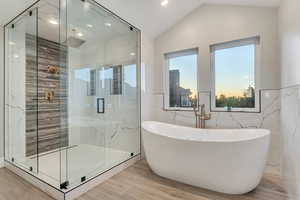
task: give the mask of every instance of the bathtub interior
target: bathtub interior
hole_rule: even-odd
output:
[[[184,140],[200,141],[213,142],[234,142],[252,140],[256,139],[270,136],[270,131],[266,129],[201,129],[189,127],[180,126],[171,124],[164,123],[151,121],[147,121],[142,123],[143,131],[147,131],[152,133],[158,135],[175,139]]]

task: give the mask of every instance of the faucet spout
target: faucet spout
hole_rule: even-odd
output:
[[[199,107],[200,113],[195,112],[196,118],[196,128],[205,128],[206,126],[206,121],[211,119],[211,114],[209,113],[210,114],[206,114],[205,108],[205,104],[203,104],[199,105]]]

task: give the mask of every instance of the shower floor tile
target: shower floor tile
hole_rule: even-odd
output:
[[[70,185],[75,184],[80,182],[81,177],[86,176],[86,178],[92,177],[106,170],[123,161],[127,160],[130,156],[129,152],[108,148],[92,145],[84,144],[72,146],[61,151],[54,151],[46,153],[41,154],[38,159],[38,169],[39,171],[38,176],[43,180],[59,188],[60,183],[66,181],[64,180],[69,180]],[[23,165],[27,166],[36,165],[36,158],[28,158]]]

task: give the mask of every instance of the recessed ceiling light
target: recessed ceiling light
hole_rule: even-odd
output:
[[[16,43],[12,41],[9,41],[9,45],[15,45]]]
[[[92,24],[88,24],[86,25],[88,28],[92,28],[94,26]]]
[[[103,24],[106,26],[109,27],[113,26],[112,25],[112,24],[107,22]]]
[[[90,4],[87,2],[84,3],[84,8],[85,10],[89,10],[90,8]]]
[[[133,52],[132,53],[131,51],[130,56],[135,56],[137,54]]]
[[[49,23],[54,25],[58,25],[58,21],[54,20],[49,20]]]
[[[78,34],[77,32],[77,36],[82,37],[83,35],[83,34],[79,32]]]
[[[161,6],[165,6],[169,3],[168,0],[164,0],[161,2]]]

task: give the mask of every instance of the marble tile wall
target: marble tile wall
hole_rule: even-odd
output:
[[[299,143],[300,145],[300,85],[292,87],[281,89],[281,109],[282,107],[281,116],[281,128],[283,145],[282,168],[282,174],[285,186],[288,191],[289,195],[291,196],[291,200],[296,200],[300,198],[300,173],[299,175],[300,164],[299,160],[300,156]]]
[[[270,147],[267,170],[269,170],[273,173],[280,173],[281,165],[282,150],[280,128],[280,111],[281,113],[280,104],[280,90],[263,90],[261,93],[261,113],[251,113],[229,112],[211,112],[212,118],[205,123],[208,128],[263,128],[271,130],[272,134],[272,139]],[[168,123],[194,127],[195,125],[195,121],[194,112],[172,111],[163,111],[163,94],[157,94],[153,97],[154,99],[154,114],[153,118],[156,120]],[[205,104],[207,114],[210,110],[210,102],[209,93],[200,93],[200,103]]]

